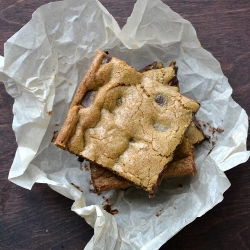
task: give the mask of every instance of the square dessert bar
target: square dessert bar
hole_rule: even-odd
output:
[[[173,160],[170,162],[164,170],[163,179],[173,178],[178,177],[182,177],[196,174],[196,170],[194,158],[195,158],[194,151],[194,145],[199,143],[204,140],[204,136],[202,132],[197,128],[192,121],[190,125],[184,135],[183,141],[179,144],[174,152]],[[100,166],[94,163],[90,163],[91,175],[91,181],[94,188],[95,192],[99,194],[105,191],[113,189],[125,189],[134,185],[125,179],[115,174],[111,171]]]
[[[79,86],[74,97],[66,119],[56,140],[55,145],[97,164],[124,178],[135,185],[144,189],[153,197],[166,166],[173,158],[173,152],[180,143],[187,128],[191,123],[193,114],[199,109],[199,104],[192,100],[180,94],[176,88],[164,84],[167,74],[157,80],[142,73],[115,57],[109,58],[105,52],[98,51],[88,71]],[[173,78],[175,74],[172,67]]]

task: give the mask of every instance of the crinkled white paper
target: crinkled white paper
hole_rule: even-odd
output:
[[[138,0],[131,15],[122,31],[114,19],[97,0],[68,0],[44,5],[34,13],[31,21],[5,43],[5,56],[0,58],[0,80],[4,82],[8,93],[15,98],[13,128],[16,135],[18,147],[14,161],[9,174],[9,180],[29,190],[35,182],[49,184],[52,189],[75,201],[71,209],[84,218],[94,229],[94,236],[84,249],[157,249],[185,226],[209,210],[223,199],[223,194],[230,184],[223,171],[227,170],[247,160],[249,156],[246,147],[248,120],[245,111],[231,99],[232,90],[217,61],[211,54],[202,48],[192,25],[160,1]],[[75,156],[54,146],[51,141],[55,131],[59,130],[65,119],[74,91],[86,72],[97,49],[110,51],[111,56],[116,56],[139,69],[156,60],[166,63],[175,59],[179,68],[178,74],[182,93],[198,101],[201,105],[197,117],[210,137],[210,142],[204,142],[196,151],[196,162],[198,174],[192,178],[173,179],[163,182],[155,199],[149,199],[146,192],[131,187],[126,191],[108,191],[99,196],[91,192],[89,182],[90,178],[87,163],[80,164]],[[108,201],[111,206],[119,211],[117,215],[111,215],[101,208]]]

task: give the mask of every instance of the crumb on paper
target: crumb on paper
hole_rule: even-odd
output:
[[[213,150],[215,148],[216,142],[213,141],[212,143],[212,147],[209,151],[207,155],[209,155]]]
[[[103,209],[109,213],[113,215],[118,214],[119,213],[118,209],[112,209],[112,206],[108,204],[104,204],[106,205],[103,205]]]
[[[160,209],[159,212],[156,213],[157,218],[158,217],[165,211],[162,209]]]
[[[91,170],[90,169],[89,165],[85,164],[84,165],[85,172],[86,170],[87,172]]]
[[[80,167],[79,168],[82,172],[83,170],[83,165],[81,161],[80,163]]]
[[[81,157],[78,157],[78,161],[80,162],[80,170],[86,169],[84,170],[88,172],[89,170],[90,172],[90,165],[89,161],[88,161]]]
[[[91,188],[89,190],[90,193],[95,193],[96,195],[97,191],[96,193],[95,189]],[[100,194],[98,194],[98,195],[99,195]]]
[[[78,157],[78,161],[82,163],[84,160],[84,158],[80,157]]]
[[[112,209],[113,204],[111,202],[111,197],[109,198],[107,198],[104,196],[101,197],[105,200],[104,201],[102,204],[103,209],[109,213],[113,215],[118,214],[119,212],[119,210],[117,209]]]
[[[110,203],[111,197],[107,198],[104,196],[102,196],[103,200],[104,200],[103,204],[106,203]]]
[[[82,192],[83,192],[79,186],[73,183],[70,184],[72,185],[77,189]]]
[[[99,197],[100,194],[96,192],[95,188],[94,187],[91,179],[88,180],[89,184],[90,188],[89,187],[89,192],[92,193],[97,194]]]
[[[53,132],[53,136],[51,142],[54,142],[56,139],[58,135],[58,130]]]
[[[223,131],[225,130],[219,127],[216,128],[212,126],[208,123],[204,121],[198,120],[196,120],[196,126],[201,129],[203,128],[201,127],[205,128],[203,129],[208,128],[208,130],[213,136],[215,133],[216,132],[221,133],[225,132]]]
[[[80,164],[80,170],[83,170],[83,165],[84,159],[82,157],[78,157],[78,160]]]
[[[205,137],[206,138],[208,139],[210,144],[211,144],[211,148],[208,153],[207,155],[209,155],[215,147],[218,140],[219,140],[217,132],[218,133],[220,134],[224,132],[224,129],[223,129],[219,127],[216,128],[212,126],[208,123],[204,121],[198,120],[196,120],[195,123],[197,127],[201,129],[204,133]]]
[[[216,130],[218,133],[223,133],[224,131],[224,130],[218,127]]]

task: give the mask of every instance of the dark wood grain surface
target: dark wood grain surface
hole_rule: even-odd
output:
[[[15,140],[15,136],[12,130],[12,121],[13,117],[12,110],[13,100],[5,91],[4,85],[0,82],[0,209],[0,250],[5,249],[83,249],[94,233],[92,229],[85,221],[71,211],[72,202],[55,192],[45,185],[38,184],[30,191],[21,188],[8,181],[8,173],[14,157],[17,146]],[[223,70],[233,89],[233,97],[250,115],[250,0],[218,0],[200,1],[195,0],[171,1],[164,0],[165,3],[193,24],[203,47],[212,53],[219,61]],[[198,249],[202,250],[221,249],[250,249],[250,161],[226,172],[232,186],[226,191],[224,200],[212,210],[183,229],[165,244],[161,249]],[[48,0],[0,0],[0,55],[4,54],[4,42],[14,34],[30,20],[32,14],[38,7],[52,1]],[[116,19],[120,26],[124,25],[133,8],[135,0],[120,1],[116,0],[100,0]],[[250,150],[250,138],[247,143]]]

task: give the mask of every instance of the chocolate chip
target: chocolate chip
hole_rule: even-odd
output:
[[[118,98],[116,101],[117,106],[120,106],[122,103],[122,98]]]
[[[82,101],[82,105],[86,108],[92,105],[94,102],[95,97],[97,93],[97,91],[89,90],[91,91],[87,91],[84,96]]]
[[[129,142],[132,143],[136,142],[135,141],[135,139],[134,138],[130,138]]]
[[[179,82],[177,77],[175,75],[174,78],[169,82],[169,86],[174,86],[179,87]]]
[[[103,64],[109,63],[111,61],[112,57],[111,57],[107,55],[107,56],[104,57],[102,63]]]
[[[163,132],[165,132],[169,129],[167,127],[163,125],[158,123],[154,123],[153,127],[158,131]]]
[[[84,158],[80,157],[78,157],[78,161],[81,162],[85,161],[84,160]]]
[[[164,106],[167,102],[165,97],[161,94],[157,94],[155,97],[155,99],[156,103],[160,105],[160,106]]]

